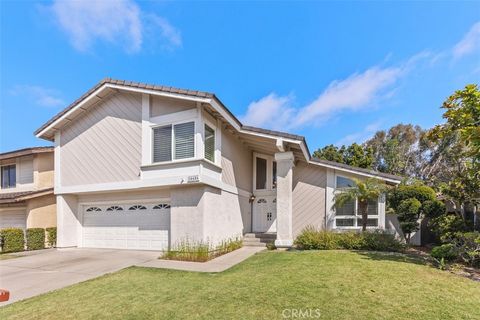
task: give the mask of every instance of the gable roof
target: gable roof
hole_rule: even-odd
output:
[[[150,84],[105,78],[98,83],[79,98],[40,127],[34,133],[37,137],[53,141],[53,133],[45,134],[55,128],[55,125],[63,120],[72,121],[68,116],[79,108],[84,110],[81,105],[93,96],[98,100],[102,100],[101,91],[108,88],[115,90],[127,90],[187,99],[193,99],[200,102],[208,103],[216,107],[219,114],[237,130],[247,134],[267,136],[271,138],[277,138],[286,139],[286,142],[294,143],[300,146],[306,161],[314,164],[353,171],[361,175],[374,176],[386,180],[391,180],[394,182],[400,182],[403,178],[368,170],[354,167],[333,162],[312,158],[310,153],[304,136],[243,125],[237,118],[223,103],[214,93],[202,91],[177,88],[175,87]]]
[[[52,194],[53,196],[54,190],[53,188],[47,188],[47,189],[28,191],[17,192],[5,193],[0,193],[0,204],[15,203],[21,202],[29,199],[42,196]]]
[[[23,156],[40,153],[52,152],[54,151],[53,147],[49,146],[44,146],[46,147],[34,147],[15,150],[2,153],[0,153],[0,160],[2,160],[14,158],[18,157]]]

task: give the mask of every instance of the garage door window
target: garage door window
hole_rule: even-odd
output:
[[[141,205],[134,205],[135,206],[131,206],[129,209],[130,211],[141,210],[146,210],[147,208],[145,206]]]
[[[112,206],[106,209],[108,210],[105,211],[123,211],[123,208],[119,206]]]
[[[170,205],[168,204],[160,204],[156,205],[152,208],[155,209],[169,209],[170,207]]]
[[[98,207],[90,207],[85,211],[88,212],[101,212],[102,210]]]

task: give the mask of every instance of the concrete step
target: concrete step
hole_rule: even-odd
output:
[[[274,233],[246,233],[244,236],[244,238],[259,238],[272,239],[276,239],[276,234]]]
[[[266,243],[273,242],[276,240],[274,239],[269,239],[251,238],[244,238],[243,241],[243,243]]]
[[[250,247],[266,247],[266,243],[262,242],[243,242],[243,246]]]

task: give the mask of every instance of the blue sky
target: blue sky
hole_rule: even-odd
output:
[[[469,83],[480,83],[480,2],[372,2],[144,2],[124,1],[22,2],[7,1],[1,3],[0,112],[0,152],[49,143],[33,137],[33,131],[103,78],[108,77],[215,92],[235,115],[247,124],[305,135],[312,151],[327,144],[362,142],[379,129],[384,129],[401,122],[430,127],[442,121],[440,105],[447,96]]]

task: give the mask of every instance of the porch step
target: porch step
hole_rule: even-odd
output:
[[[265,247],[267,243],[269,243],[274,242],[276,238],[276,234],[260,233],[248,233],[244,235],[243,242],[244,246],[258,246]]]

